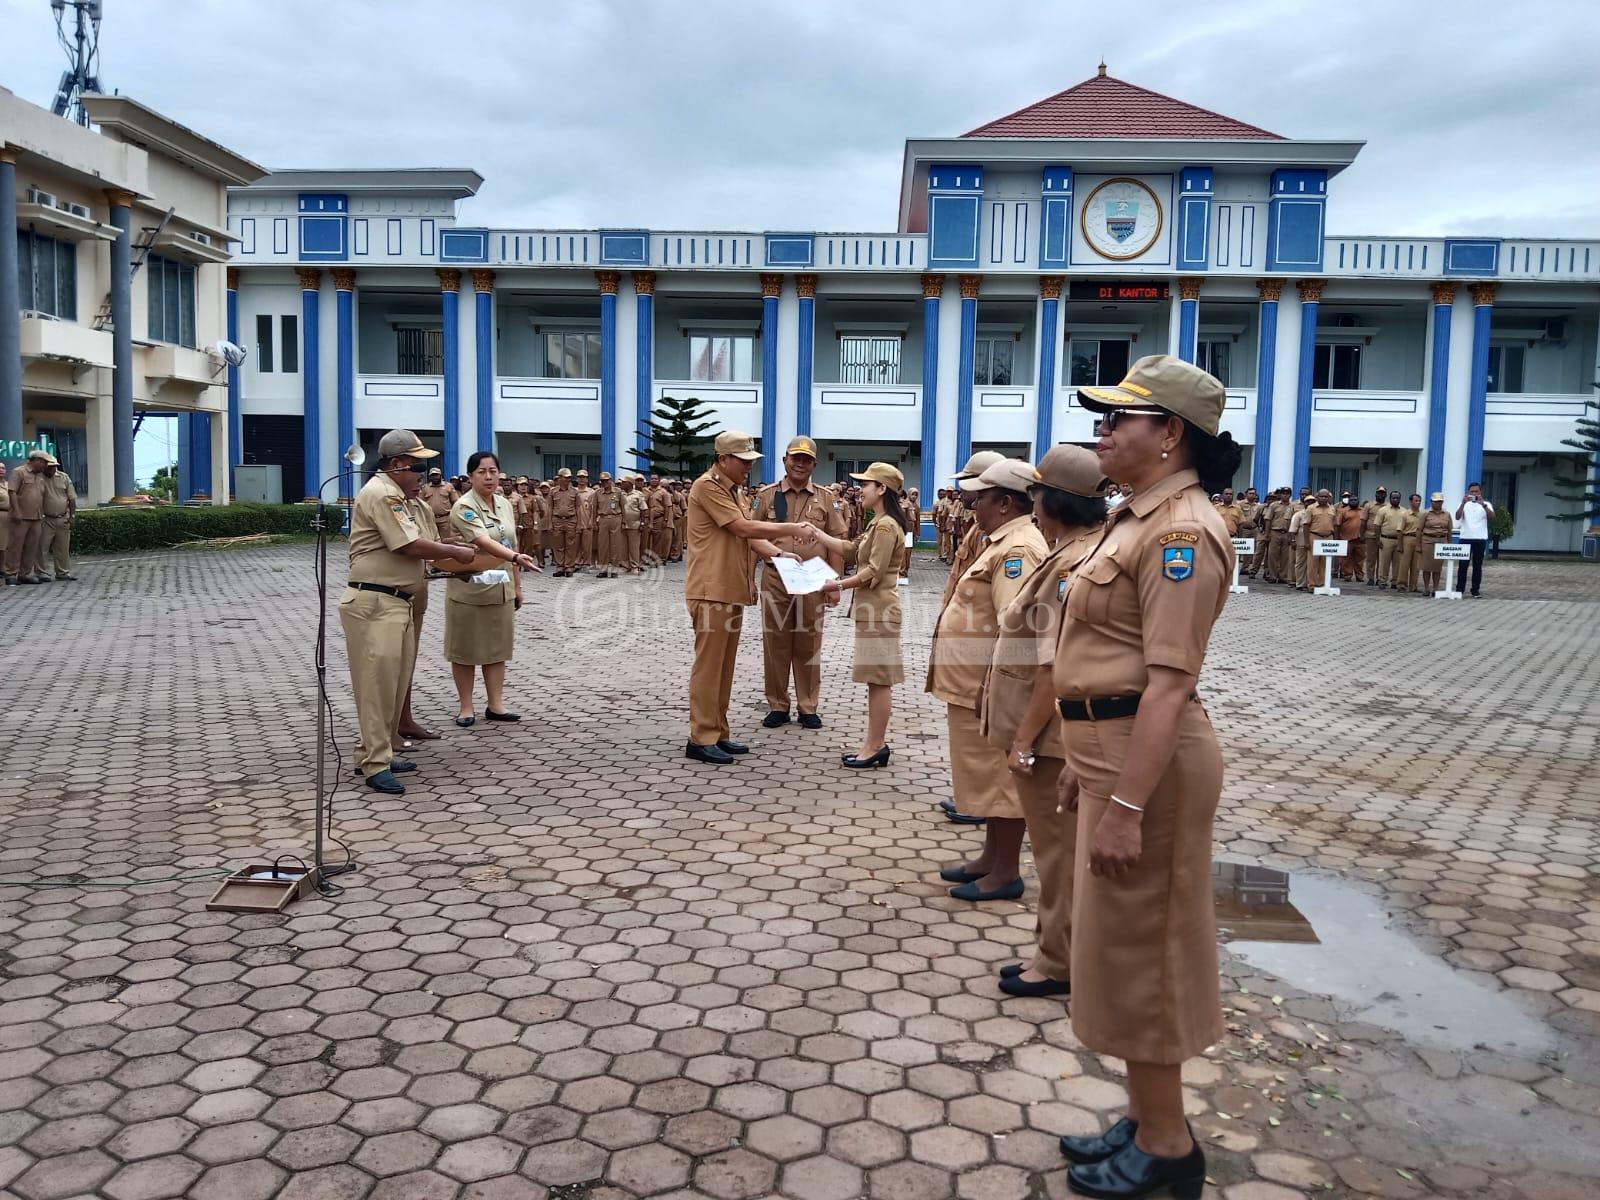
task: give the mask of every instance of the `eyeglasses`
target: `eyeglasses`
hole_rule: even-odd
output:
[[[1105,432],[1113,432],[1121,418],[1132,415],[1142,416],[1165,417],[1169,415],[1162,409],[1150,407],[1124,407],[1110,410],[1100,416],[1097,426]]]

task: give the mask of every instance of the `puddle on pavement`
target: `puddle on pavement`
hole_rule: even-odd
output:
[[[1522,1009],[1508,993],[1494,991],[1462,975],[1391,926],[1378,896],[1346,881],[1319,875],[1296,876],[1249,864],[1217,862],[1213,871],[1213,895],[1220,940],[1249,964],[1311,993],[1332,997],[1354,1019],[1389,1028],[1416,1040],[1460,1050],[1480,1045],[1532,1055],[1553,1047],[1555,1039],[1547,1024]]]

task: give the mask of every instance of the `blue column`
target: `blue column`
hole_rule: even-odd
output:
[[[957,391],[956,461],[958,468],[972,455],[972,413],[977,312],[977,298],[982,279],[981,275],[961,275],[959,280],[961,321]]]
[[[1482,480],[1486,409],[1487,380],[1493,298],[1498,285],[1491,283],[1478,283],[1470,286],[1473,307],[1473,336],[1469,399],[1464,487],[1472,482]]]
[[[1433,298],[1433,323],[1430,354],[1430,377],[1424,493],[1426,497],[1442,489],[1442,476],[1448,408],[1448,372],[1455,285],[1451,283],[1434,283],[1431,287]]]
[[[238,367],[230,365],[227,369],[229,472],[229,499],[237,488],[232,468],[243,462],[242,410]],[[240,346],[238,319],[238,268],[228,267],[226,278],[226,339]]]
[[[441,288],[443,363],[443,434],[444,448],[442,469],[447,476],[459,473],[465,467],[461,443],[459,400],[459,291],[461,271],[451,268],[436,269]]]
[[[1032,457],[1036,463],[1053,445],[1053,413],[1056,390],[1055,371],[1059,339],[1058,324],[1060,297],[1064,282],[1063,276],[1043,276],[1040,280],[1042,307],[1038,338],[1039,350],[1036,396],[1036,427]]]
[[[495,378],[494,365],[495,337],[493,284],[495,276],[492,270],[474,268],[472,275],[475,292],[475,352],[476,436],[478,449],[495,449]],[[605,360],[609,364],[612,360],[608,355]]]
[[[940,306],[945,277],[938,274],[924,274],[921,279],[924,302],[923,308],[922,413],[920,453],[920,495],[937,496],[936,467],[938,412],[938,366]]]
[[[1256,285],[1260,293],[1255,437],[1253,449],[1251,482],[1261,497],[1267,497],[1270,489],[1270,463],[1275,375],[1278,306],[1283,282],[1277,279],[1261,279]]]
[[[320,401],[319,302],[321,271],[315,268],[301,268],[297,271],[302,292],[301,334],[302,338],[301,370],[303,403],[304,488],[303,495],[308,502],[315,502],[321,479],[319,474],[321,461]]]
[[[0,441],[22,441],[23,423],[19,321],[21,308],[17,241],[12,232],[17,226],[16,203],[16,174],[14,153],[0,144],[0,230],[5,234],[0,239]]]
[[[1180,290],[1179,325],[1177,356],[1184,361],[1192,364],[1197,361],[1198,323],[1198,297],[1202,280],[1198,278],[1184,278],[1179,281]]]
[[[341,455],[357,440],[354,411],[354,300],[355,270],[337,267],[333,272],[336,305],[337,447]],[[341,472],[337,494],[339,504],[353,503],[356,486],[355,475],[341,457]]]
[[[192,491],[191,482],[193,477],[191,457],[192,453],[190,413],[178,412],[172,418],[176,432],[175,443],[177,454],[175,499],[178,504],[183,505],[190,503]]]
[[[1290,486],[1296,489],[1309,483],[1309,462],[1313,400],[1312,387],[1313,383],[1317,329],[1317,317],[1323,280],[1308,280],[1299,281],[1298,288],[1301,305],[1301,320],[1293,458]]]
[[[797,353],[796,434],[802,436],[810,436],[814,365],[815,311],[816,276],[812,274],[796,275],[797,305]]]
[[[112,409],[113,503],[133,503],[136,487],[133,456],[133,324],[131,298],[132,261],[131,257],[132,195],[124,192],[109,193],[111,222],[119,230],[110,252],[110,292],[113,345]],[[9,239],[12,235],[8,228],[0,232]]]
[[[777,444],[777,384],[778,368],[777,345],[780,298],[784,276],[776,273],[763,273],[760,277],[762,298],[762,416],[760,436],[765,457],[756,463],[754,475],[764,483],[777,477],[773,463],[780,461],[781,449]]]
[[[653,294],[655,283],[655,273],[651,271],[635,271],[632,275],[636,300],[636,407],[634,468],[641,472],[649,470],[649,462],[637,451],[647,447],[648,434],[647,423],[651,416],[653,405]]]
[[[189,449],[189,499],[211,501],[212,471],[211,438],[211,414],[207,412],[192,412],[187,415],[187,433]]]
[[[615,270],[597,271],[600,294],[601,369],[600,386],[601,470],[614,474],[617,470],[616,417],[616,307],[620,273]]]

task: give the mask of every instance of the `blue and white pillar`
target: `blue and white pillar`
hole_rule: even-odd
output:
[[[1278,279],[1260,279],[1256,285],[1259,293],[1257,385],[1255,431],[1252,455],[1251,483],[1264,499],[1270,491],[1270,468],[1277,341],[1278,309],[1283,281]]]
[[[1041,305],[1038,326],[1039,355],[1036,394],[1036,426],[1031,458],[1036,463],[1053,446],[1053,414],[1056,392],[1056,366],[1060,347],[1059,318],[1060,300],[1064,284],[1064,276],[1048,275],[1040,278]]]
[[[1425,501],[1436,491],[1442,490],[1448,409],[1449,364],[1451,340],[1451,328],[1456,290],[1454,283],[1435,283],[1430,286],[1433,300],[1428,385],[1428,414],[1423,491]]]
[[[762,355],[762,410],[760,436],[764,458],[755,463],[754,475],[763,483],[777,478],[775,462],[780,461],[782,452],[778,444],[777,428],[778,410],[778,356],[779,306],[784,276],[779,273],[763,273],[759,276],[762,295],[761,343]]]
[[[1300,335],[1292,468],[1290,486],[1296,490],[1310,484],[1309,469],[1313,407],[1313,386],[1317,329],[1317,317],[1324,281],[1319,279],[1302,279],[1297,286],[1300,303]]]
[[[811,414],[814,370],[815,312],[816,276],[812,274],[798,274],[795,278],[797,301],[796,393],[796,435],[809,437],[811,433]]]
[[[1177,356],[1187,363],[1196,363],[1198,355],[1198,300],[1203,279],[1199,277],[1184,277],[1179,279],[1179,320]]]
[[[613,475],[617,472],[616,407],[617,403],[617,295],[620,284],[620,272],[613,270],[596,271],[599,290],[601,349],[600,380],[600,426],[601,432],[600,469]]]
[[[977,300],[983,276],[975,274],[964,274],[959,277],[960,307],[960,336],[957,388],[956,451],[955,458],[958,470],[972,454],[972,418],[975,348],[977,321]]]
[[[136,490],[133,454],[133,350],[132,285],[132,194],[118,191],[108,193],[110,217],[118,232],[110,253],[110,293],[113,342],[112,416],[113,503],[134,503]],[[2,232],[7,239],[13,236],[8,228]]]
[[[472,274],[475,295],[474,326],[476,426],[477,449],[497,450],[495,439],[495,378],[494,357],[496,346],[494,315],[494,271],[487,269],[473,269]]]
[[[21,306],[19,277],[18,244],[11,232],[17,226],[16,203],[17,198],[15,153],[0,140],[0,230],[5,232],[0,239],[0,441],[23,441],[22,378],[20,347],[20,320]]]
[[[321,271],[316,268],[298,268],[297,272],[302,294],[301,330],[302,334],[301,370],[303,407],[303,498],[307,502],[315,503],[321,478],[319,472],[322,459],[320,423],[321,410],[320,389],[320,303]]]
[[[1498,284],[1485,282],[1472,284],[1470,290],[1473,306],[1473,333],[1466,448],[1465,477],[1462,481],[1462,495],[1467,484],[1482,481],[1486,414],[1487,384],[1493,301]]]
[[[342,457],[337,497],[339,505],[353,504],[357,478],[342,456],[357,440],[354,411],[355,367],[354,336],[354,292],[356,271],[346,268],[335,268],[332,272],[335,291],[336,353],[337,449]]]
[[[441,290],[443,369],[443,436],[444,448],[442,470],[448,476],[460,473],[464,468],[464,457],[462,452],[459,405],[459,379],[460,335],[459,292],[462,271],[452,268],[440,268],[436,270]]]
[[[183,432],[187,438],[188,450],[188,501],[210,503],[212,482],[211,427],[212,416],[209,412],[195,411],[185,415]]]
[[[939,339],[941,298],[946,276],[930,273],[921,276],[923,299],[923,338],[920,464],[920,495],[937,496],[937,476]]]
[[[636,332],[635,401],[634,466],[637,471],[649,472],[649,462],[638,452],[647,447],[648,437],[647,422],[651,419],[653,406],[653,331],[654,327],[653,298],[656,276],[654,271],[634,271],[631,275],[635,294]]]
[[[229,365],[226,372],[227,386],[227,422],[229,470],[228,477],[228,492],[230,501],[237,490],[233,468],[243,462],[242,413],[238,366]],[[226,339],[240,346],[238,312],[238,269],[230,266],[226,271]]]

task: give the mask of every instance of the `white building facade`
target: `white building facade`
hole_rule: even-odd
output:
[[[899,463],[925,504],[976,447],[1034,458],[1055,442],[1093,443],[1092,421],[1073,396],[1078,385],[1116,382],[1134,357],[1171,352],[1212,370],[1227,387],[1225,426],[1247,450],[1238,485],[1445,491],[1454,501],[1474,479],[1517,517],[1510,549],[1578,552],[1584,523],[1548,521],[1552,477],[1593,474],[1595,466],[1567,446],[1600,368],[1600,241],[1330,236],[1324,220],[1329,191],[1362,143],[1291,140],[1102,75],[958,138],[907,141],[895,232],[500,229],[459,223],[458,208],[483,182],[471,170],[279,171],[229,192],[228,337],[250,351],[228,393],[234,461],[280,466],[285,500],[308,496],[338,471],[342,448],[405,425],[442,450],[452,473],[474,449],[496,448],[506,469],[547,478],[560,466],[634,467],[642,422],[664,396],[697,396],[724,426],[753,432],[770,457],[798,432],[817,439],[828,480],[875,458]]]

